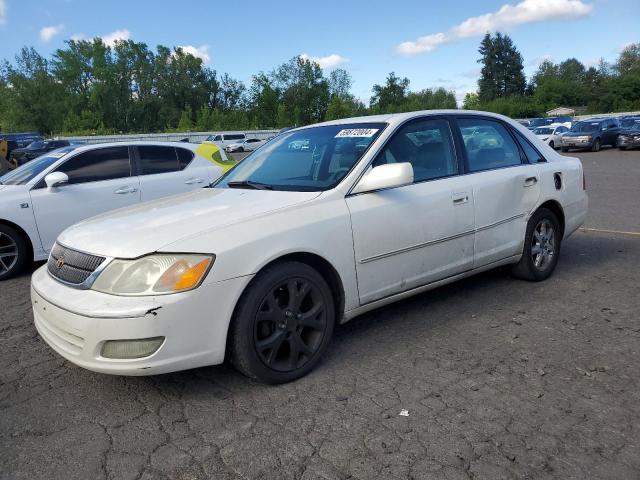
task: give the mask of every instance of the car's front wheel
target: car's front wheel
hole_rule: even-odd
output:
[[[553,149],[555,149],[555,145],[553,140],[549,142],[549,146]]]
[[[600,151],[601,145],[600,139],[596,139],[592,145],[591,150],[592,152],[596,152]]]
[[[239,301],[230,326],[228,346],[231,363],[242,373],[263,383],[275,384],[288,382],[304,376],[318,364],[330,341],[335,323],[335,304],[331,290],[322,276],[312,267],[300,262],[283,262],[268,267],[255,277]]]
[[[27,261],[28,251],[27,245],[23,237],[13,228],[7,225],[0,224],[0,281],[9,278],[21,270]]]
[[[528,222],[525,238],[522,257],[512,270],[513,275],[519,278],[531,281],[541,281],[547,279],[553,272],[557,264],[560,251],[562,233],[556,216],[552,211],[545,208],[541,208],[535,212]]]

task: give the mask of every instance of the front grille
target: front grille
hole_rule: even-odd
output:
[[[98,267],[106,258],[80,252],[67,248],[56,243],[51,252],[48,261],[48,272],[55,278],[67,283],[78,285],[82,284]]]

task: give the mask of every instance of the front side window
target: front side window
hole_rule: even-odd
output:
[[[476,118],[462,118],[457,121],[464,141],[470,171],[475,172],[492,169],[508,167],[521,164],[520,154],[517,145],[505,127],[499,122],[491,120]]]
[[[125,177],[129,177],[131,173],[128,151],[128,147],[110,147],[97,149],[84,152],[70,159],[56,170],[66,174],[69,178],[69,184],[74,184],[108,180]]]
[[[231,140],[243,140],[245,139],[245,135],[243,134],[230,134],[228,135],[224,135],[224,139],[228,141]]]
[[[449,124],[446,120],[436,119],[414,121],[404,126],[395,134],[378,155],[373,163],[374,167],[382,164],[407,162],[411,163],[414,173],[414,183],[450,176],[458,173],[456,158],[454,154],[453,144]]]
[[[140,174],[143,175],[174,172],[179,170],[179,165],[175,147],[155,146],[138,146],[139,158]]]
[[[282,134],[260,148],[241,162],[216,184],[216,188],[258,188],[274,190],[305,191],[321,191],[328,190],[336,186],[358,161],[387,125],[383,123],[358,123],[311,127]]]

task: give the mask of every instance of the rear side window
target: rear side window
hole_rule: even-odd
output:
[[[108,180],[131,176],[131,171],[128,151],[128,147],[124,147],[114,147],[102,148],[82,153],[70,159],[58,168],[57,171],[65,173],[69,178],[69,184],[74,184]]]
[[[529,163],[541,163],[546,161],[544,157],[536,150],[522,134],[514,129],[512,131],[516,137],[519,143],[522,148]]]
[[[194,153],[190,150],[182,148],[176,148],[179,164],[180,170],[184,169],[192,161],[194,157]]]
[[[246,135],[242,134],[227,134],[229,135],[224,135],[224,139],[227,140],[237,140],[244,139]]]
[[[465,146],[470,171],[475,172],[512,166],[521,164],[521,160],[519,150],[514,140],[507,130],[500,122],[477,118],[458,119],[458,123]]]
[[[179,165],[177,155],[174,147],[156,146],[138,146],[139,158],[140,174],[144,175],[164,173],[174,172],[179,170]]]
[[[374,166],[390,163],[398,163],[407,162],[411,163],[414,173],[414,183],[450,176],[458,173],[457,164],[453,149],[453,144],[449,124],[446,120],[435,119],[411,122],[401,128],[384,147],[374,162]]]

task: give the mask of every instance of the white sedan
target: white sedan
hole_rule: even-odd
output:
[[[248,139],[241,142],[233,143],[224,148],[228,153],[239,152],[250,152],[255,150],[265,144],[268,141],[255,138],[251,138],[253,139]]]
[[[110,143],[80,146],[71,146],[52,151],[25,164],[0,178],[0,281],[16,273],[29,261],[46,259],[58,235],[67,227],[89,217],[111,210],[166,196],[201,188],[219,177],[236,162],[228,161],[226,155],[216,145],[160,142],[135,142],[131,143]]]
[[[443,110],[344,119],[285,132],[239,164],[211,188],[114,212],[71,227],[60,235],[47,263],[33,274],[31,294],[36,328],[44,340],[58,353],[75,364],[94,371],[122,375],[149,375],[221,363],[226,357],[244,374],[267,383],[288,382],[308,373],[328,348],[334,326],[369,310],[488,269],[511,264],[514,276],[533,281],[545,280],[555,270],[562,242],[584,222],[588,206],[580,160],[561,156],[516,122],[497,114]],[[309,148],[289,148],[302,143]]]
[[[568,127],[562,124],[551,124],[551,125],[542,127],[538,127],[533,130],[534,135],[554,149],[560,148],[561,144],[561,138],[565,133],[569,131]]]

